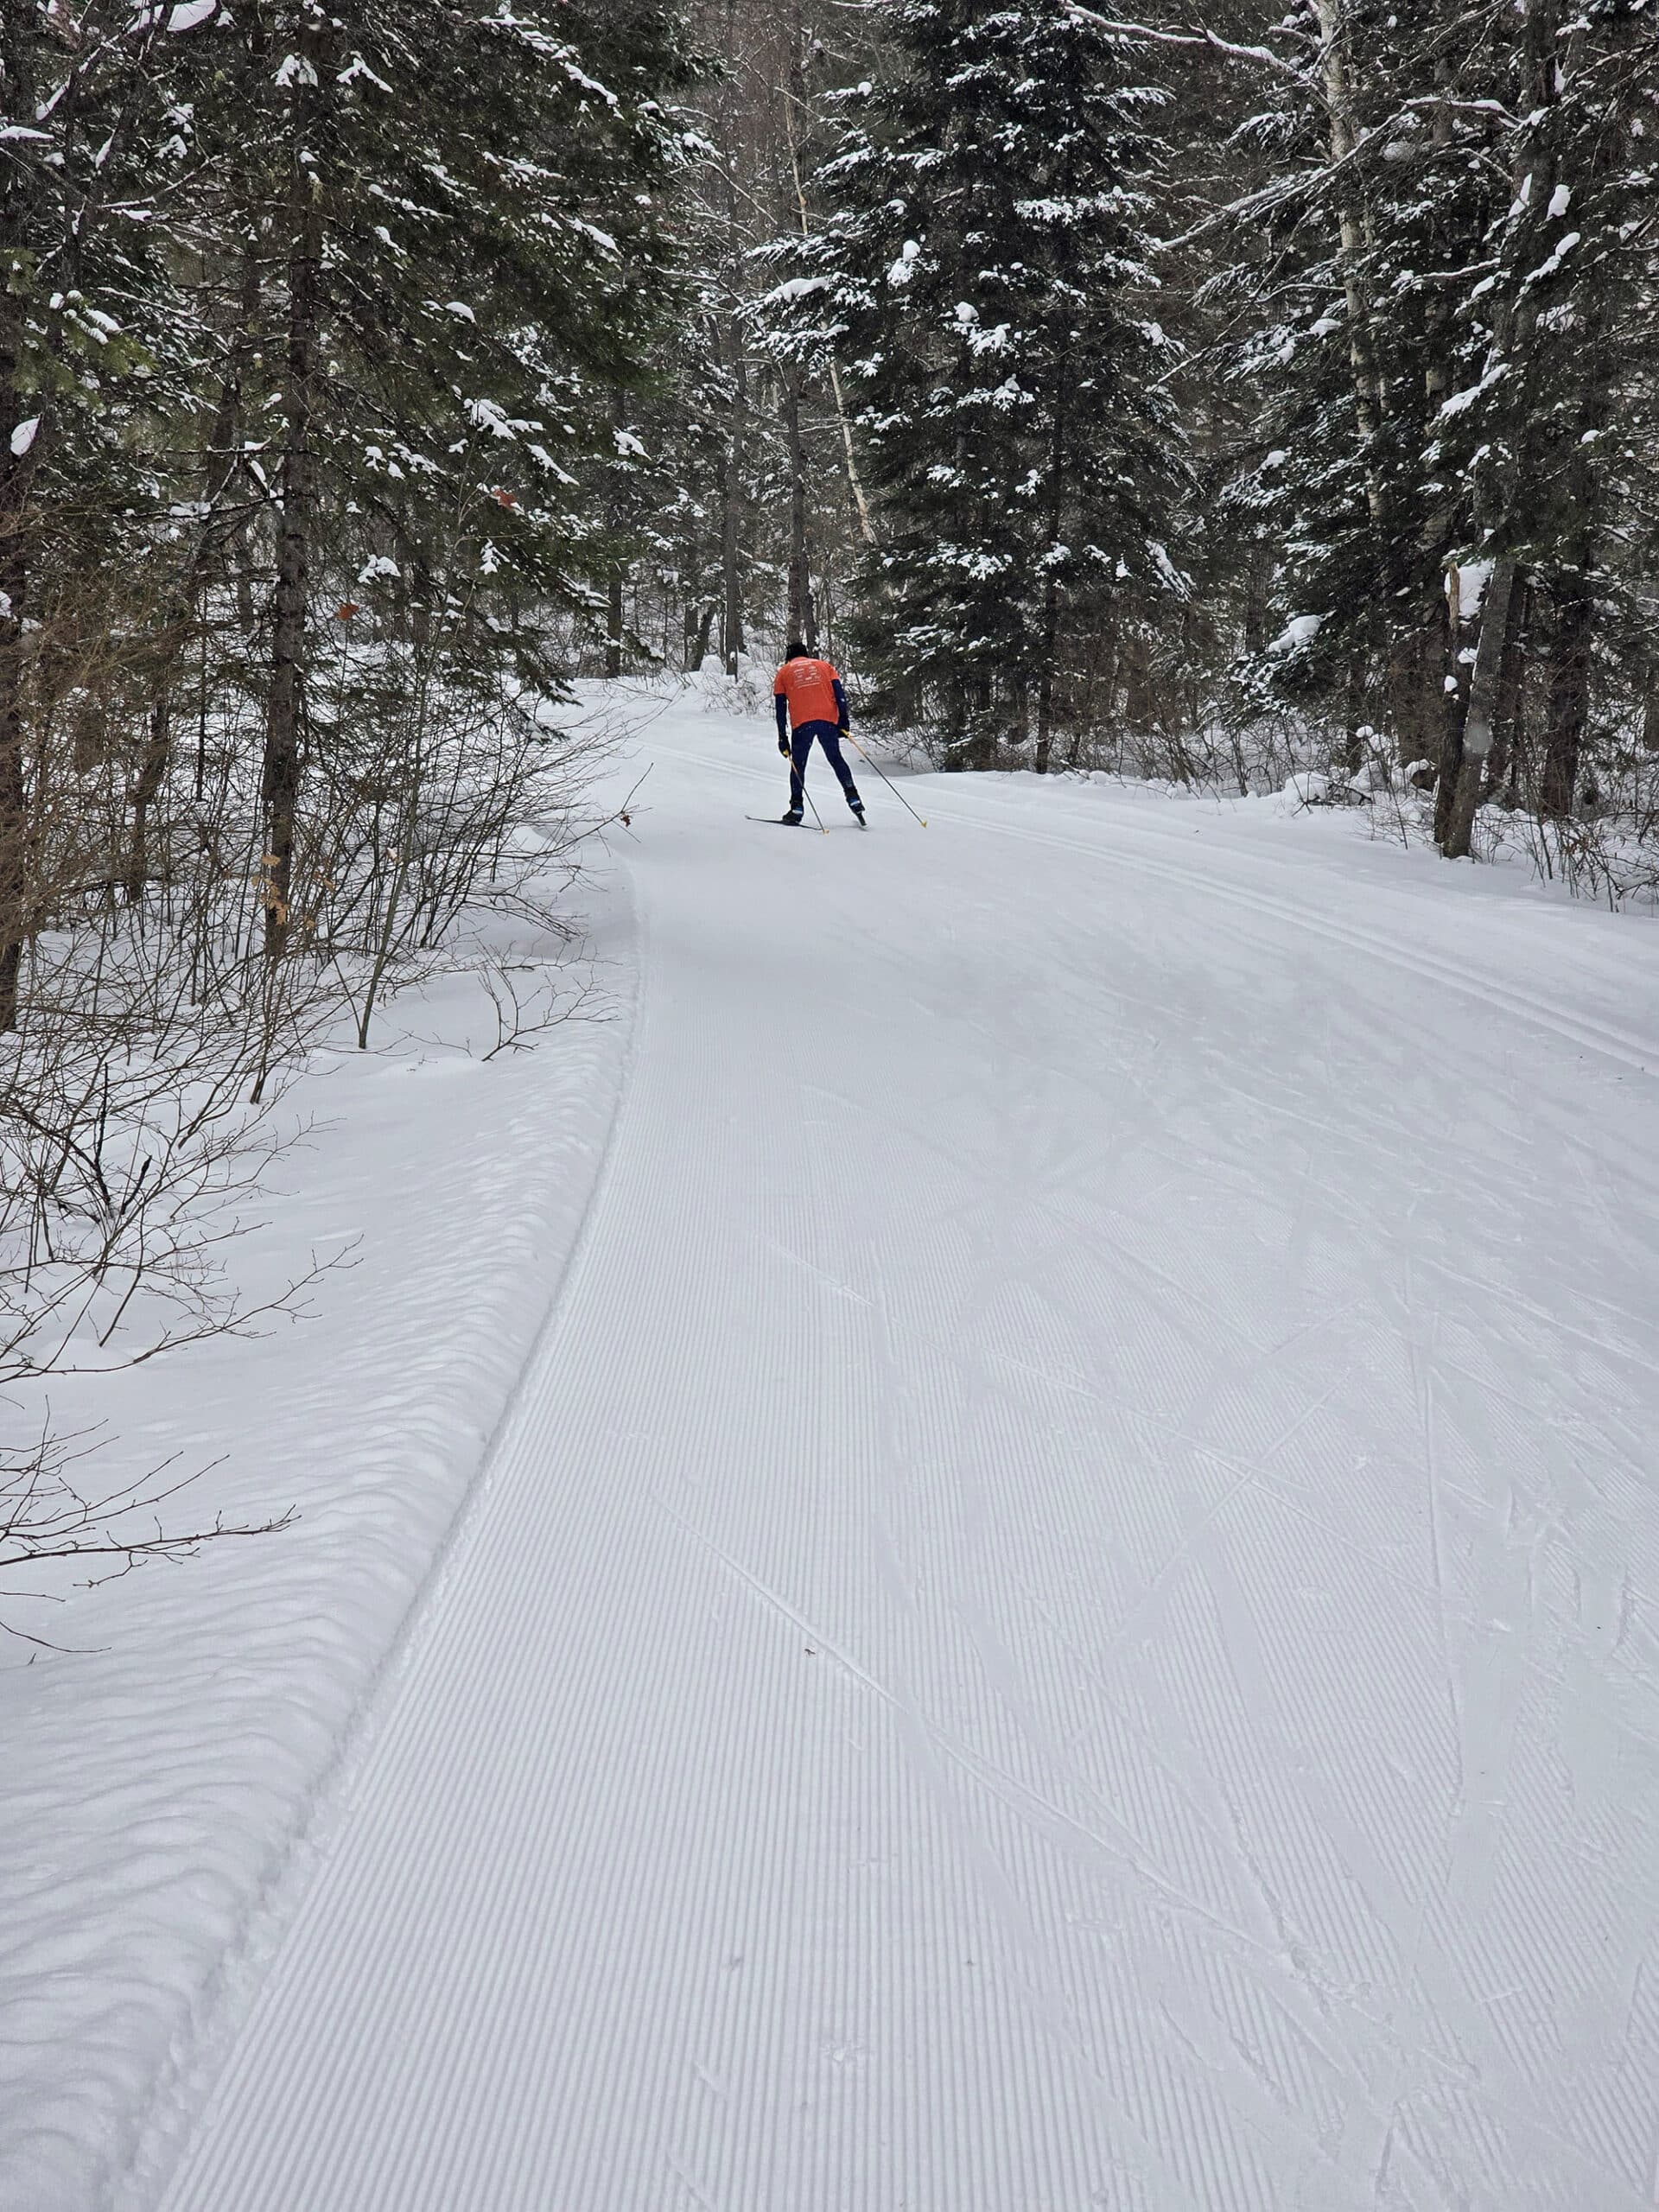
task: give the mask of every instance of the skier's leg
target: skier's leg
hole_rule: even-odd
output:
[[[862,804],[850,770],[842,752],[839,732],[827,722],[815,725],[820,744],[839,782],[849,806],[855,812],[862,812]]]
[[[803,812],[805,767],[811,746],[813,731],[812,725],[804,725],[791,732],[791,747],[790,812],[798,816]]]

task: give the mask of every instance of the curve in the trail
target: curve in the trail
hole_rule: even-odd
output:
[[[1374,935],[1289,902],[1198,870],[1154,860],[1118,840],[1109,845],[1112,863],[1160,880],[1185,893],[1219,899],[1321,939],[1326,944],[1436,983],[1484,1007],[1493,1007],[1533,1027],[1547,1029],[1571,1044],[1604,1054],[1645,1075],[1653,1071],[1659,1057],[1655,1038],[1595,1020],[1529,993],[1518,991],[1490,972],[1456,964],[1418,944],[1407,954],[1377,943]],[[1023,824],[989,822],[967,815],[942,814],[939,818],[1049,849],[1099,856],[1100,843],[1062,836]]]
[[[1143,849],[1147,838],[1173,843],[1171,831],[1117,816],[1097,837],[1071,836],[1015,819],[999,819],[994,810],[952,809],[931,791],[925,796],[928,820],[1039,848],[1090,857],[1158,880],[1187,897],[1224,901],[1372,961],[1427,980],[1582,1048],[1595,1051],[1646,1075],[1659,1066],[1659,1035],[1593,1020],[1535,990],[1519,991],[1477,960],[1461,966],[1438,953],[1418,935],[1407,952],[1328,913],[1255,889],[1218,872],[1213,851],[1195,864],[1190,855],[1182,862],[1154,858]],[[734,763],[709,754],[683,754],[709,771],[733,773]],[[758,777],[763,772],[739,764],[735,772]]]
[[[1656,1513],[1643,1458],[1659,1397],[1639,1328],[1659,1281],[1659,1203],[1640,1173],[1652,1085],[1536,1046],[1525,976],[1497,976],[1478,1021],[1448,1014],[1416,960],[1367,962],[1366,887],[1335,917],[1114,851],[1008,823],[952,820],[947,834],[779,840],[743,825],[729,784],[750,734],[665,716],[634,875],[645,931],[633,1060],[602,1182],[556,1311],[353,1775],[351,1796],[161,2197],[168,2212],[1230,2212],[1631,2211],[1651,2202],[1659,2047]]]

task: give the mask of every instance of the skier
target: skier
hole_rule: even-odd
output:
[[[849,728],[849,710],[841,678],[830,662],[809,654],[805,645],[798,639],[789,642],[785,660],[774,680],[774,699],[779,753],[791,761],[790,804],[781,822],[797,827],[803,820],[805,766],[815,738],[836,775],[849,805],[861,829],[866,826],[864,807],[842,752],[840,740]]]

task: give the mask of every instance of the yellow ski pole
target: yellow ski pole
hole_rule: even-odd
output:
[[[928,827],[927,822],[902,794],[877,763],[873,760],[848,728],[842,733],[868,766],[871,767],[922,827]]]

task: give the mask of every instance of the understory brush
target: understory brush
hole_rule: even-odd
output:
[[[610,747],[601,724],[562,712],[556,686],[476,671],[450,636],[423,641],[351,632],[343,620],[339,654],[308,685],[305,767],[289,865],[279,889],[264,849],[261,707],[235,652],[201,653],[187,742],[173,714],[160,774],[151,774],[156,715],[122,718],[83,696],[41,714],[31,769],[38,822],[16,1024],[0,1040],[0,1570],[77,1561],[94,1576],[284,1524],[282,1514],[232,1527],[207,1510],[177,1518],[194,1472],[162,1467],[134,1484],[99,1485],[97,1439],[57,1432],[46,1395],[53,1376],[118,1370],[299,1306],[321,1262],[302,1259],[292,1280],[249,1305],[237,1284],[236,1243],[266,1200],[270,1165],[305,1128],[289,1095],[311,1051],[325,1042],[366,1050],[391,1001],[446,973],[474,976],[489,1014],[473,1049],[485,1058],[522,1048],[582,1004],[563,966],[577,937],[569,899],[606,810],[594,788]]]

